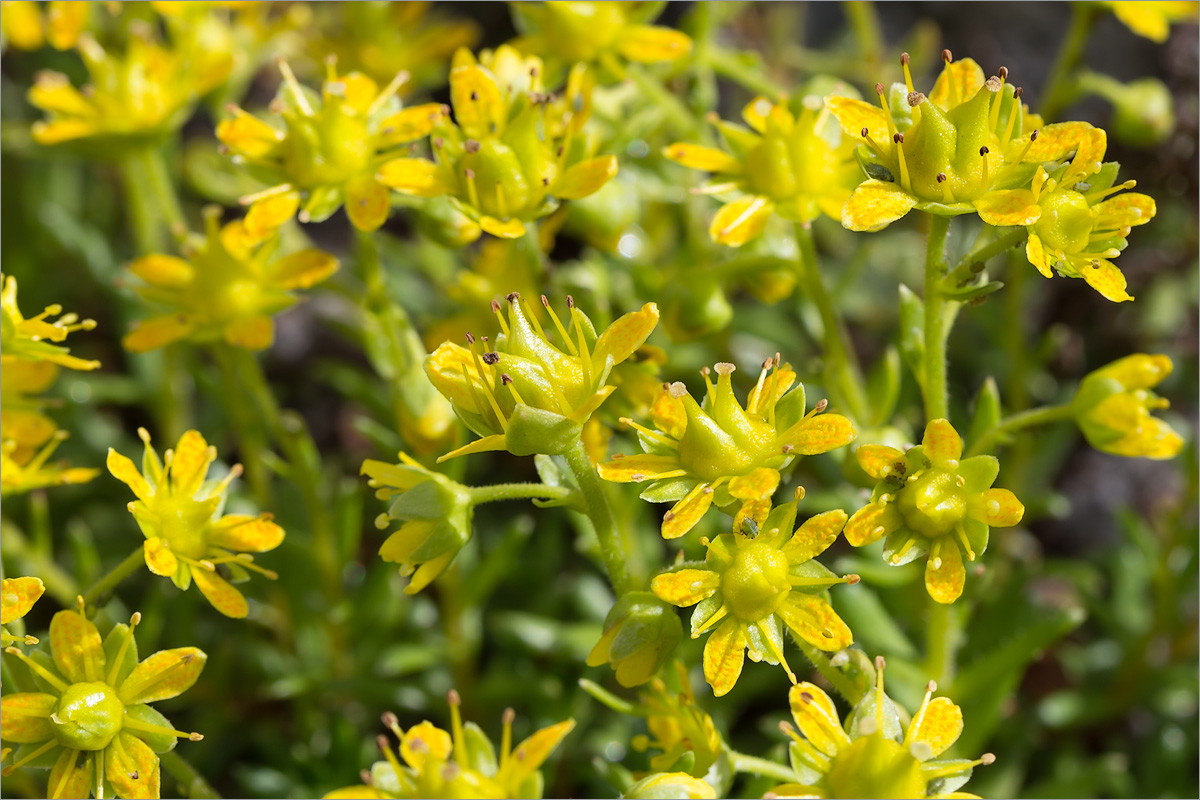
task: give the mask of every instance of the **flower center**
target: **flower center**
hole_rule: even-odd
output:
[[[831,798],[917,798],[927,796],[927,782],[921,773],[920,762],[899,744],[877,733],[856,740],[848,746],[840,750],[834,759],[826,779]]]
[[[798,190],[792,162],[786,142],[781,136],[769,136],[746,155],[746,168],[751,190],[755,193],[762,194],[776,200],[790,199]]]
[[[212,509],[209,504],[198,502],[189,498],[168,498],[156,505],[155,510],[159,514],[160,536],[167,541],[172,551],[187,558],[196,559],[203,558],[207,551],[207,534],[211,525]]]
[[[1041,198],[1039,204],[1042,210],[1041,217],[1034,227],[1035,231],[1051,250],[1066,253],[1079,253],[1086,250],[1093,225],[1093,215],[1085,198],[1078,192],[1068,189],[1053,192]]]
[[[50,720],[56,738],[63,746],[77,750],[92,751],[100,750],[107,746],[121,729],[125,708],[119,699],[114,688],[103,682],[86,682],[71,685],[62,695]]]
[[[786,598],[791,588],[788,578],[788,563],[783,553],[764,542],[752,542],[738,550],[733,563],[722,576],[722,589],[726,600],[737,618],[748,621],[757,621],[776,611]]]
[[[965,492],[958,475],[946,470],[931,468],[917,473],[916,480],[908,484],[898,494],[897,504],[908,526],[918,533],[931,537],[945,534],[964,518],[967,506]]]

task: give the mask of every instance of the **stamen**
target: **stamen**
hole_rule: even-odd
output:
[[[678,448],[678,442],[659,431],[653,430],[642,425],[627,417],[620,417],[619,422],[625,424],[646,436],[673,448]]]
[[[976,553],[972,549],[963,525],[961,521],[955,524],[954,536],[958,543],[962,544],[962,549],[970,561],[974,561],[976,557]]]
[[[510,707],[503,712],[502,721],[502,732],[499,769],[504,770],[510,758],[512,742],[512,728],[515,718],[515,711]]]
[[[990,151],[986,146],[982,146],[979,151],[982,161],[982,186],[986,189],[990,184],[988,178],[988,161],[987,156]]]
[[[706,398],[711,402],[715,400],[715,388],[710,378],[711,372],[710,368],[708,366],[704,366],[699,371],[706,385]]]
[[[572,298],[568,295],[568,303],[572,319],[572,328],[576,334],[580,365],[582,369],[585,384],[592,385],[592,363],[590,351],[586,340],[584,323],[580,320],[582,313],[576,309]]]
[[[542,304],[547,311],[562,340],[573,356],[578,356],[578,351],[574,343],[557,315],[552,308],[547,297],[543,293],[540,297]]]
[[[68,690],[69,686],[42,666],[31,659],[18,649],[10,646],[4,650],[5,653],[15,656],[34,672],[44,679],[48,683],[58,689],[60,693]]]
[[[497,179],[495,188],[497,207],[502,220],[508,220],[509,216],[504,189],[501,181]]]
[[[1089,205],[1093,205],[1098,201],[1111,195],[1124,190],[1133,188],[1137,185],[1137,181],[1130,179],[1121,184],[1115,185],[1107,189],[1090,191],[1084,194],[1085,199],[1087,199]]]
[[[1017,119],[1021,116],[1022,112],[1021,104],[1018,96],[1014,96],[1014,98],[1004,133],[1001,140],[1005,147],[1011,140],[1014,132]]]
[[[17,769],[34,760],[52,748],[58,746],[59,744],[56,738],[52,738],[44,744],[28,754],[23,758],[0,770],[0,775],[9,776]]]
[[[936,767],[932,769],[922,769],[922,776],[930,780],[934,780],[943,777],[959,774],[976,766],[984,766],[993,764],[996,760],[994,754],[985,753],[978,759],[966,763],[959,761],[949,762],[943,767]]]
[[[729,610],[727,605],[722,605],[710,618],[692,632],[691,636],[692,640],[697,638],[714,626],[728,615]]]
[[[203,740],[203,735],[195,732],[190,733],[154,724],[126,715],[123,720],[122,727],[149,733],[153,733],[161,735],[168,735],[177,738],[185,738],[194,742]]]
[[[470,350],[476,370],[480,377],[480,387],[486,396],[492,410],[495,414],[502,429],[506,431],[507,427],[507,419],[500,407],[492,389],[493,381],[489,379],[490,372],[484,369],[484,362],[493,365],[499,360],[497,355],[493,361],[488,357],[492,354],[485,351],[484,358],[480,358],[472,344]],[[473,387],[475,382],[471,381],[464,364],[462,368],[464,376],[467,380],[469,385]],[[477,406],[482,408],[481,403]]]
[[[1023,162],[1026,156],[1039,135],[1039,132],[1036,128],[1031,134],[1028,142],[1017,159],[1017,163]]]
[[[926,714],[932,695],[937,689],[937,683],[931,679],[927,684],[923,702],[911,722],[906,733],[903,743],[904,748],[909,748],[916,740],[918,736]]]
[[[912,547],[915,543],[917,536],[918,535],[914,534],[909,536],[901,548],[893,553],[891,559],[892,565],[898,565],[902,562],[903,557]]]
[[[467,751],[464,730],[460,711],[461,699],[457,691],[451,689],[447,695],[447,701],[450,707],[453,742],[453,748],[455,760],[460,767],[467,768]]]
[[[367,111],[367,117],[372,116],[384,106],[398,91],[400,87],[407,83],[410,77],[409,73],[404,70],[400,70],[378,96],[372,102]]]
[[[74,771],[76,763],[82,752],[82,751],[71,749],[66,752],[69,752],[68,759],[65,765],[65,769],[61,773],[58,782],[50,796],[53,800],[57,800],[62,794],[69,782],[68,779]]]
[[[910,188],[909,174],[903,148],[904,138],[904,134],[896,132],[893,136],[893,141],[896,145],[896,149],[899,165],[901,184],[906,190]]]
[[[297,107],[305,117],[314,117],[315,113],[309,104],[301,86],[285,58],[281,56],[277,58],[277,63],[285,83],[293,95]]]
[[[882,148],[876,143],[870,135],[869,129],[866,127],[861,128],[861,135],[871,149],[882,158],[884,155]]]
[[[897,130],[896,126],[892,116],[890,107],[885,98],[885,91],[882,83],[877,83],[875,87],[879,100],[881,106],[887,119],[889,136],[895,137]]]
[[[491,304],[492,311],[498,320],[502,331],[505,336],[509,336],[510,332],[509,331],[508,325],[501,311],[501,306],[499,302],[494,299]],[[486,343],[486,338],[484,340]]]
[[[111,686],[116,686],[119,671],[129,646],[134,640],[134,631],[136,627],[140,622],[141,616],[140,612],[135,612],[131,617],[126,637],[119,649],[106,681]]]
[[[757,624],[773,655],[784,669],[790,680],[794,686],[797,682],[796,677],[786,660],[782,646],[782,641],[777,642],[771,634],[773,633],[770,619],[761,619]]]
[[[475,184],[475,171],[469,168],[465,168],[464,173],[467,183],[467,188],[470,204],[475,208],[479,210],[480,206],[477,188]]]
[[[936,176],[937,183],[940,185],[943,197],[943,201],[948,204],[953,204],[955,201],[949,185],[947,177],[944,172],[939,172]]]
[[[906,86],[910,94],[914,92],[914,87],[909,66],[910,58],[909,54],[906,52],[901,54],[900,61],[903,70]]]
[[[501,373],[501,380],[503,385],[507,386],[517,403],[521,405],[527,405],[517,389],[511,376],[506,373]]]
[[[380,734],[376,739],[377,746],[393,770],[395,775],[399,776],[405,774],[400,762],[393,751],[386,736]],[[418,751],[425,749],[424,742],[419,739],[415,739],[409,746],[412,750]]]
[[[751,401],[746,409],[748,412],[755,413],[762,398],[764,383],[769,371],[773,365],[773,359],[769,358],[764,361],[755,387],[750,394]]]

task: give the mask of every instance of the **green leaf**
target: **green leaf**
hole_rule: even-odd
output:
[[[972,445],[1000,422],[1002,411],[1001,402],[997,384],[994,377],[989,376],[984,382],[975,398],[973,413],[966,439]]]
[[[886,425],[894,413],[899,396],[901,380],[901,361],[899,350],[890,344],[871,370],[867,385],[868,396],[873,409],[873,421],[876,426]]]
[[[924,306],[922,300],[906,286],[901,284],[899,288],[899,301],[900,305],[899,320],[899,346],[901,356],[912,372],[919,386],[924,390],[925,381],[923,360],[925,348],[924,333]]]

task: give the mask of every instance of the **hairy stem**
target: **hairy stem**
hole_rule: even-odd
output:
[[[557,487],[539,483],[505,483],[478,487],[474,487],[470,490],[473,503],[478,504],[501,501],[523,499],[569,500],[578,497],[578,493],[566,487]]]
[[[818,671],[821,676],[851,705],[856,704],[862,696],[848,676],[832,664],[828,656],[816,647],[798,636],[793,635],[793,639],[798,645],[806,657]]]
[[[924,391],[926,420],[949,419],[946,350],[948,332],[945,310],[947,301],[940,285],[945,269],[945,251],[949,228],[950,218],[931,214],[924,273]]]
[[[927,640],[925,665],[927,674],[936,681],[943,691],[948,691],[956,674],[956,656],[962,640],[962,619],[958,605],[952,604],[942,604],[929,597],[929,610],[926,622]]]
[[[1006,418],[984,433],[978,440],[972,444],[967,453],[967,457],[989,452],[1002,436],[1028,428],[1052,423],[1071,418],[1072,408],[1070,402],[1058,405],[1039,407],[1014,414]]]
[[[794,783],[798,780],[796,774],[787,766],[761,758],[737,752],[732,750],[728,750],[732,769],[736,772],[754,774],[773,778],[788,783]]]

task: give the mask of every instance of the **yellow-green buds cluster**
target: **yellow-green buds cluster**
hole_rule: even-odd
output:
[[[264,241],[249,233],[246,220],[236,220],[221,227],[217,207],[206,208],[206,237],[202,242],[185,245],[184,258],[156,253],[138,258],[129,265],[129,270],[146,284],[135,289],[147,302],[170,309],[167,313],[140,321],[122,340],[126,349],[142,353],[184,339],[202,343],[221,342],[256,351],[271,347],[274,335],[273,315],[293,305],[297,299],[291,290],[308,288],[328,278],[340,267],[337,258],[320,249],[307,249],[276,258],[279,236],[273,231]]]
[[[368,232],[381,227],[391,209],[388,189],[375,178],[377,170],[396,155],[398,149],[425,136],[446,112],[441,104],[427,104],[400,110],[396,93],[408,76],[400,72],[383,90],[370,78],[356,71],[339,77],[333,59],[328,61],[328,74],[319,96],[299,83],[285,60],[278,63],[285,81],[271,107],[284,120],[281,130],[232,105],[233,117],[218,124],[216,137],[271,188],[241,199],[251,205],[245,221],[246,231],[252,238],[265,238],[299,211],[301,222],[325,220],[344,204],[353,226]]]
[[[523,309],[520,295],[509,294],[507,321],[496,301],[492,305],[502,331],[493,344],[485,337],[478,341],[468,332],[468,349],[445,341],[426,361],[426,372],[436,388],[449,400],[464,423],[482,438],[441,458],[492,450],[506,450],[514,455],[561,454],[580,440],[583,425],[616,387],[606,382],[614,366],[630,358],[645,341],[658,322],[658,309],[652,302],[623,316],[598,335],[591,321],[568,296],[569,320],[565,326],[545,298],[541,298],[558,332],[561,347],[551,343],[537,319]]]
[[[48,797],[80,797],[159,798],[160,778],[159,755],[173,749],[178,738],[200,741],[202,735],[175,730],[168,720],[148,704],[180,695],[195,683],[206,663],[207,655],[194,647],[163,650],[139,661],[134,630],[142,615],[134,613],[129,625],[117,624],[103,640],[96,626],[84,616],[81,598],[79,611],[60,611],[52,620],[49,634],[51,657],[40,651],[28,656],[12,647],[6,650],[28,666],[40,691],[5,695],[0,701],[3,740],[20,745],[4,775],[21,766],[41,766],[50,768]]]
[[[787,106],[773,103],[760,95],[743,108],[742,116],[749,128],[733,123],[716,120],[729,151],[683,143],[672,144],[664,150],[664,156],[685,166],[715,173],[714,180],[700,190],[707,194],[743,193],[739,197],[723,205],[711,222],[709,232],[714,241],[736,247],[760,235],[773,212],[790,221],[808,223],[822,213],[840,220],[842,207],[862,178],[854,156],[857,140],[844,135],[819,94],[803,96],[796,113]],[[848,86],[830,87],[833,92],[846,93]]]
[[[1025,509],[1010,490],[990,488],[998,475],[999,463],[995,456],[981,455],[962,460],[962,439],[946,419],[929,421],[921,444],[904,452],[884,445],[862,445],[855,451],[861,469],[878,481],[870,503],[855,513],[844,528],[847,541],[858,548],[886,537],[883,558],[892,565],[900,565],[928,556],[924,582],[930,596],[939,603],[952,604],[962,593],[965,581],[964,556],[972,562],[987,549],[990,526],[1007,527],[1020,523]]]
[[[697,605],[691,620],[692,639],[712,629],[704,650],[704,675],[718,697],[730,692],[740,675],[747,649],[752,660],[781,664],[794,684],[796,679],[785,658],[781,623],[810,645],[829,652],[843,649],[852,642],[852,633],[822,596],[833,584],[858,582],[858,575],[839,577],[813,559],[833,543],[846,521],[846,514],[838,509],[815,516],[793,531],[797,502],[789,502],[772,510],[761,527],[748,520],[739,532],[702,540],[708,550],[704,566],[685,563],[655,577],[651,585],[655,595],[679,607]]]
[[[249,609],[244,595],[218,572],[225,569],[235,583],[248,580],[250,570],[274,579],[276,574],[255,564],[253,554],[269,551],[281,544],[286,532],[272,520],[272,515],[220,514],[228,487],[241,472],[240,464],[233,467],[220,481],[206,481],[209,468],[217,457],[216,447],[211,447],[196,430],[187,431],[162,461],[151,446],[148,431],[138,429],[145,446],[141,473],[129,458],[109,448],[107,466],[112,475],[127,485],[138,499],[127,506],[146,539],[143,547],[146,564],[151,573],[168,577],[183,591],[194,582],[214,608],[228,617],[245,618]]]
[[[540,730],[513,747],[511,730],[516,714],[511,708],[505,711],[499,755],[486,735],[475,723],[463,723],[459,708],[461,701],[457,692],[452,690],[448,697],[451,713],[451,733],[424,721],[404,731],[395,714],[388,712],[382,715],[383,724],[399,739],[399,758],[385,736],[379,736],[377,743],[386,760],[376,762],[363,776],[365,783],[329,792],[325,798],[452,798],[475,797],[502,798],[541,798],[545,785],[539,768],[576,724],[569,719]]]
[[[399,521],[402,525],[388,537],[378,552],[383,560],[401,565],[401,574],[412,579],[404,592],[414,594],[425,587],[445,569],[471,537],[474,505],[468,489],[438,473],[426,469],[405,453],[400,453],[398,465],[368,459],[363,463],[361,473],[368,476],[378,498],[389,502],[388,510],[376,519],[377,528],[386,529],[390,521]]]
[[[563,199],[578,199],[594,193],[618,172],[615,155],[592,157],[583,128],[590,112],[590,82],[583,70],[573,70],[563,99],[542,92],[543,69],[539,59],[521,57],[514,49],[504,46],[484,55],[482,64],[466,49],[456,52],[449,80],[455,122],[443,116],[431,132],[435,160],[408,158],[392,160],[379,170],[379,181],[403,193],[424,197],[448,196],[454,206],[474,227],[463,232],[464,242],[477,238],[481,230],[504,239],[524,236],[526,223],[552,213]]]
[[[902,722],[899,709],[883,690],[884,659],[876,658],[876,688],[866,693],[843,724],[832,700],[822,689],[806,681],[791,688],[788,696],[797,730],[785,721],[779,725],[792,739],[789,756],[799,781],[775,787],[771,794],[781,798],[815,797],[820,798],[895,797],[914,798],[969,798],[977,796],[957,791],[968,781],[975,766],[992,764],[996,758],[989,753],[976,760],[938,759],[960,736],[964,726],[961,709],[946,697],[931,698],[937,687],[932,681],[927,685],[924,700],[907,725]]]
[[[1172,361],[1165,355],[1133,354],[1094,371],[1085,377],[1071,405],[1072,413],[1090,445],[1100,450],[1122,456],[1168,459],[1177,455],[1183,447],[1183,438],[1164,421],[1151,415],[1154,409],[1167,408],[1169,402],[1150,391],[1169,375],[1173,369]]]
[[[640,496],[648,501],[676,503],[664,518],[661,531],[664,538],[677,538],[692,529],[714,503],[721,508],[737,506],[736,530],[745,517],[761,523],[770,507],[770,498],[780,483],[779,470],[795,457],[825,453],[851,442],[856,430],[848,418],[835,414],[821,414],[827,405],[822,400],[806,415],[804,385],[791,389],[797,377],[788,364],[780,366],[778,355],[766,361],[744,408],[734,395],[731,378],[734,364],[717,363],[717,385],[712,384],[707,367],[703,372],[708,391],[702,405],[695,402],[681,382],[665,386],[652,411],[656,431],[626,420],[637,431],[644,454],[617,458],[600,466],[601,477],[614,482],[655,482]]]
[[[615,671],[617,680],[622,686],[631,687],[646,683],[656,675],[671,656],[682,637],[681,625],[673,608],[651,592],[630,592],[621,596],[606,616],[601,637],[588,656],[587,663],[590,667],[609,663]]]

